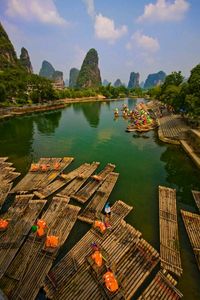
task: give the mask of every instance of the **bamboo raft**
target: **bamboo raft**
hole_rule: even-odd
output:
[[[176,203],[176,190],[160,186],[159,187],[159,209],[160,231],[160,248],[161,264],[162,268],[172,272],[179,276],[183,273],[182,272],[179,243],[178,230],[177,214]]]
[[[167,300],[177,300],[182,298],[183,296],[179,290],[175,288],[175,287],[177,283],[172,277],[170,274],[166,274],[167,272],[163,270],[163,272],[159,271],[156,275],[155,277],[149,285],[142,294],[137,300],[156,300],[160,299]]]
[[[46,212],[43,214],[42,219],[46,221],[48,228],[48,235],[54,235],[59,236],[59,247],[55,251],[49,250],[44,246],[45,238],[39,239],[34,232],[29,237],[11,264],[2,280],[2,285],[7,295],[9,295],[10,299],[35,299],[39,290],[42,285],[45,278],[50,269],[59,249],[63,244],[67,238],[77,218],[80,207],[69,205],[69,198],[54,197],[52,202]]]
[[[20,176],[20,173],[16,172],[14,167],[11,167],[12,165],[13,164],[5,161],[9,158],[5,157],[0,157],[0,183],[1,181],[0,190],[0,210],[4,203],[13,185],[13,180]]]
[[[50,272],[46,279],[44,288],[49,298],[62,300],[67,299],[122,299],[130,299],[141,285],[150,273],[159,262],[159,255],[156,250],[143,239],[141,237],[141,233],[124,221],[122,220],[109,235],[102,236],[96,235],[94,230],[90,230],[68,253]],[[113,295],[109,291],[105,289],[102,278],[103,272],[99,270],[100,273],[94,274],[87,262],[87,257],[92,254],[91,245],[92,242],[96,242],[108,255],[106,258],[107,267],[111,267],[115,274],[120,286],[120,290]]]
[[[11,193],[24,193],[43,188],[44,187],[45,187],[57,177],[73,160],[75,158],[69,157],[66,157],[62,158],[42,158],[41,157],[37,164],[38,165],[40,166],[45,165],[49,167],[44,171],[40,169],[36,171],[31,171],[31,167],[28,172],[25,176],[11,191]],[[54,166],[57,162],[59,164],[59,168],[55,170]]]
[[[100,163],[98,162],[94,162],[91,164],[87,164],[87,167],[85,164],[85,170],[78,176],[65,187],[61,192],[57,194],[58,196],[65,197],[65,196],[69,197],[73,194],[77,192],[81,187],[93,173],[96,170]]]
[[[181,213],[184,223],[189,239],[195,256],[199,270],[200,270],[200,215],[193,213],[187,211],[181,210]]]
[[[88,164],[85,163],[83,164],[74,170],[70,172],[67,174],[61,174],[58,179],[57,179],[49,184],[45,187],[36,191],[34,191],[34,194],[41,199],[46,198],[66,185],[71,181],[77,176],[81,176],[81,175],[86,169],[88,165]]]
[[[82,203],[85,203],[94,193],[111,172],[115,169],[115,165],[113,164],[108,163],[104,169],[96,175],[92,176],[89,182],[80,190],[75,194],[71,196],[74,198],[74,199]]]
[[[122,229],[121,222],[133,208],[121,201],[117,201],[112,207],[112,215],[110,220],[112,227],[107,234],[101,235],[96,232],[93,228],[88,231],[81,239],[51,270],[45,280],[44,284],[44,288],[49,298],[54,298],[56,291],[60,289],[65,286],[65,282],[71,278],[76,272],[85,262],[85,258],[90,254],[91,250],[91,243],[95,242],[105,248],[102,243],[107,241],[108,242],[107,238],[113,235],[112,241],[121,237],[122,239],[121,231],[119,231],[118,226]],[[124,249],[127,245],[126,242],[135,240],[139,238],[141,234],[137,231],[127,224],[128,232],[124,233],[123,238],[124,236],[124,246],[121,246],[117,244],[122,251],[122,254]],[[133,237],[130,237],[130,229],[132,231]]]
[[[92,224],[94,221],[100,214],[112,191],[115,185],[119,175],[119,173],[110,173],[107,177],[103,183],[94,195],[91,201],[90,202],[83,211],[78,217],[79,220]]]
[[[42,210],[46,202],[45,200],[30,200],[33,195],[28,195],[24,196],[18,196],[15,203],[3,217],[5,219],[10,219],[8,228],[5,232],[1,232],[0,239],[0,278],[1,278],[9,266],[20,247],[23,243],[26,236],[31,228],[32,225],[39,214]]]
[[[192,193],[195,201],[198,208],[200,214],[200,192],[198,191],[194,191],[193,189]]]

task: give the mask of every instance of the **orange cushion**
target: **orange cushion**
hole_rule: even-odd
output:
[[[48,247],[54,248],[58,247],[58,237],[54,236],[47,236],[45,244],[47,248]]]
[[[0,229],[7,229],[9,222],[5,220],[1,219],[0,220]]]

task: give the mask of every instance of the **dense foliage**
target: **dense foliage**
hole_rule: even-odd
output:
[[[165,80],[162,86],[157,86],[149,90],[149,95],[154,98],[159,99],[163,102],[173,107],[175,111],[180,112],[186,114],[191,117],[196,118],[200,118],[200,64],[199,64],[191,70],[191,74],[188,81],[184,81],[184,77],[182,76],[181,72],[172,72],[170,75],[166,76]]]

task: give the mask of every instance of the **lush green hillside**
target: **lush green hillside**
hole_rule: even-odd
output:
[[[89,50],[82,64],[81,69],[78,76],[77,81],[77,87],[82,88],[93,87],[97,87],[101,85],[101,80],[100,71],[98,67],[98,54],[96,50],[92,48],[92,49]]]

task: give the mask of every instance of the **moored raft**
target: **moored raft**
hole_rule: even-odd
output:
[[[92,228],[67,254],[50,272],[48,277],[45,282],[45,289],[47,296],[53,299],[79,299],[83,296],[83,299],[130,299],[141,285],[150,273],[159,262],[159,255],[156,250],[141,237],[141,233],[121,219],[113,229],[106,235],[101,236],[96,234]],[[114,293],[108,291],[103,282],[104,269],[98,269],[95,277],[87,261],[88,255],[92,254],[90,244],[94,242],[107,253],[105,261],[106,266],[112,269],[119,284],[119,289]],[[54,286],[50,283],[53,278]]]
[[[77,218],[78,213],[80,209],[79,207],[68,204],[69,198],[54,197],[47,211],[42,215],[42,219],[45,223],[47,227],[47,231],[43,237],[39,238],[36,233],[32,233],[18,253],[10,267],[2,279],[3,285],[6,293],[9,294],[10,299],[35,299],[45,277],[49,271],[60,247],[62,246],[69,234]],[[57,238],[58,243],[54,249],[54,245],[47,245],[47,241],[49,241],[51,237]]]
[[[159,186],[159,213],[160,235],[160,248],[161,266],[165,269],[177,275],[177,276],[181,276],[182,272],[180,252],[179,244],[178,227],[177,217],[176,198],[176,190],[170,188]]]
[[[88,164],[85,167],[84,171],[80,174],[73,180],[62,190],[57,195],[62,197],[65,196],[70,196],[77,192],[98,167],[100,163],[98,162],[93,162],[92,164]]]
[[[198,214],[192,213],[188,211],[182,210],[181,211],[182,219],[183,219],[186,230],[192,247],[196,260],[199,269],[200,271],[200,215]]]
[[[111,193],[116,183],[120,173],[116,173],[112,172],[107,177],[103,183],[96,192],[93,197],[89,203],[83,211],[78,217],[79,220],[89,223],[93,223],[98,214],[101,214],[101,212]]]
[[[177,283],[172,277],[169,273],[168,275],[164,269],[163,272],[161,271],[158,272],[155,277],[145,290],[137,300],[147,300],[145,299],[154,300],[162,299],[165,300],[177,300],[182,298],[183,296],[181,292],[176,288],[175,287]]]
[[[90,180],[83,188],[73,195],[72,196],[74,199],[82,203],[85,203],[90,198],[103,182],[111,172],[115,169],[115,165],[110,163],[108,163],[105,168],[96,175],[91,176],[91,178]]]
[[[200,214],[200,192],[198,191],[194,191],[193,189],[192,193],[196,204],[198,208]]]
[[[90,229],[77,243],[51,270],[45,280],[44,284],[44,288],[49,298],[53,298],[56,292],[64,286],[66,281],[74,275],[79,268],[85,263],[85,259],[91,251],[91,245],[94,241],[98,244],[101,244],[105,240],[113,233],[113,238],[115,241],[117,236],[122,238],[121,232],[117,227],[120,223],[128,214],[133,208],[120,200],[115,202],[111,209],[112,209],[112,216],[110,222],[112,226],[110,230],[105,234],[103,236],[97,233],[95,229]],[[128,242],[128,238],[131,242],[134,238],[134,237],[130,238],[130,234],[129,230],[126,234],[124,231],[125,236],[124,237],[127,244]],[[140,236],[140,233],[134,229],[132,233],[134,235],[136,239]],[[130,225],[126,228],[132,228]],[[122,249],[119,244],[119,250]]]
[[[46,202],[45,200],[31,200],[34,195],[25,195],[16,197],[14,204],[5,215],[2,216],[4,220],[8,220],[8,227],[0,236],[0,278],[1,278],[9,266],[17,252],[21,246],[32,225],[39,214],[42,210]]]
[[[40,159],[37,164],[32,164],[30,168],[28,173],[25,176],[11,191],[11,193],[24,193],[32,191],[46,186],[51,182],[72,162],[74,158],[72,157],[65,157],[63,158],[40,158]]]
[[[44,188],[40,188],[36,191],[34,191],[34,194],[38,197],[42,199],[47,197],[49,196],[58,190],[62,188],[75,178],[77,176],[81,176],[81,175],[85,170],[87,168],[88,164],[85,163],[83,164],[74,170],[66,174],[60,174],[59,178],[49,184],[45,187]]]

